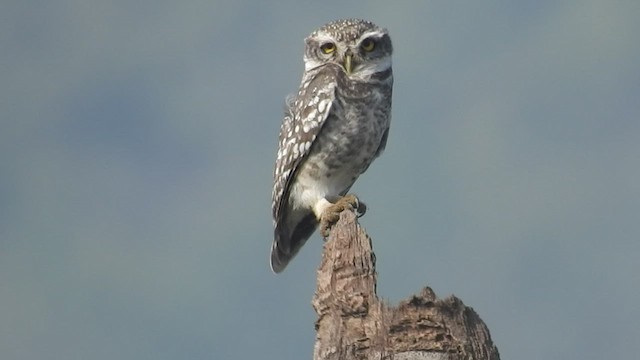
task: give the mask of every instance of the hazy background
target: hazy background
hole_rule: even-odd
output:
[[[302,70],[303,38],[318,26],[341,17],[365,17],[389,29],[395,46],[393,121],[387,150],[353,188],[370,208],[362,222],[373,239],[378,260],[379,294],[394,303],[430,284],[440,297],[453,293],[476,310],[489,327],[503,359],[632,359],[640,352],[640,23],[640,1],[437,1],[411,2],[279,1],[8,1],[0,6],[0,359],[311,359],[315,316],[310,304],[323,241],[316,234],[282,275],[272,274],[267,263],[272,236],[270,201],[273,165],[284,97],[297,89]]]

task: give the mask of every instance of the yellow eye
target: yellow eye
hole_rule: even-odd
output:
[[[320,48],[324,52],[322,53],[329,54],[335,51],[336,47],[334,43],[328,42],[320,46]]]
[[[361,42],[361,47],[364,51],[369,52],[373,51],[375,48],[375,41],[369,38],[366,39]]]

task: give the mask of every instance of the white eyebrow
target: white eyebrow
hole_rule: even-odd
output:
[[[383,37],[386,33],[382,31],[372,31],[365,33],[358,38],[358,42],[359,42],[369,37],[374,36],[378,38],[379,38]]]
[[[317,39],[321,42],[334,42],[335,40],[329,35],[325,33],[319,33],[316,35],[316,39]]]

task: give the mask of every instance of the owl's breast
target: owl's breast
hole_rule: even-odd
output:
[[[375,157],[383,136],[389,125],[388,116],[377,117],[376,111],[369,108],[363,102],[362,107],[355,108],[351,106],[337,106],[328,117],[313,144],[306,159],[301,163],[292,189],[292,193],[301,206],[307,206],[316,202],[322,198],[329,198],[344,195],[358,178],[369,166]]]

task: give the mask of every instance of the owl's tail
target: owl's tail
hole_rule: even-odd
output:
[[[289,231],[289,227],[281,223],[276,224],[271,252],[271,258],[270,262],[272,271],[276,273],[282,272],[304,244],[313,233],[318,226],[318,222],[314,214],[311,212],[306,215],[293,227],[293,231]]]

